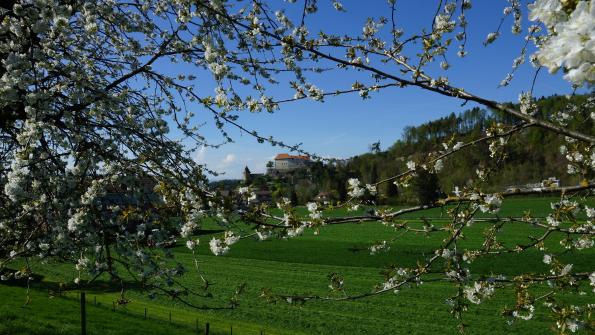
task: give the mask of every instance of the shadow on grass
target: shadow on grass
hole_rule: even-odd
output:
[[[58,295],[72,291],[84,290],[90,293],[111,293],[120,292],[124,286],[124,290],[145,291],[149,289],[141,283],[136,281],[124,281],[114,278],[111,280],[101,279],[97,279],[90,283],[86,283],[79,286],[74,283],[66,283],[58,281],[45,280],[45,276],[34,273],[29,275],[28,278],[15,278],[12,276],[7,280],[1,282],[2,285],[9,286],[42,290],[47,290],[50,295]],[[8,268],[2,273],[14,273],[16,270]]]
[[[195,235],[201,236],[206,235],[211,235],[225,232],[225,230],[223,229],[200,229]]]

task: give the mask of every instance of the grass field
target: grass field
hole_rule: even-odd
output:
[[[98,306],[91,304],[88,310],[90,334],[128,334],[132,333],[175,334],[196,334],[196,320],[202,329],[208,321],[214,334],[228,334],[232,325],[234,334],[282,334],[457,334],[455,319],[450,316],[445,300],[455,292],[449,283],[427,283],[418,288],[406,288],[397,294],[392,293],[365,299],[343,302],[310,302],[303,305],[271,304],[258,297],[264,287],[279,293],[296,294],[329,294],[327,274],[335,272],[344,276],[347,294],[369,291],[382,280],[380,272],[385,265],[411,266],[433,251],[445,235],[437,234],[429,237],[409,234],[398,237],[388,252],[372,255],[365,251],[355,252],[351,250],[365,248],[377,241],[394,238],[398,233],[378,223],[326,226],[318,237],[307,231],[300,239],[260,241],[248,239],[238,242],[227,255],[215,257],[207,251],[209,236],[201,236],[198,258],[206,276],[212,283],[213,298],[195,299],[195,303],[222,306],[238,284],[247,282],[247,288],[236,310],[197,311],[164,298],[149,300],[144,294],[131,289],[128,293],[131,303],[112,312],[112,303],[120,292],[98,289],[88,293],[88,300],[98,300]],[[44,282],[33,285],[30,304],[24,305],[25,288],[18,285],[0,285],[0,334],[76,334],[78,325],[78,302],[74,290],[61,297],[48,298],[47,287],[61,281],[70,282],[75,275],[72,265],[53,263],[34,265],[34,270],[44,277]],[[516,321],[510,326],[500,314],[502,305],[514,305],[514,291],[501,291],[484,304],[470,306],[465,319],[470,334],[548,334],[551,322],[542,306],[536,306],[536,315],[531,321]],[[480,260],[471,265],[472,273],[513,275],[525,271],[544,271],[548,268],[542,262],[542,253],[532,250],[525,253]],[[499,215],[504,216],[518,216],[529,207],[536,216],[544,216],[553,198],[507,199]],[[502,231],[502,240],[509,245],[527,241],[527,235],[540,235],[541,229],[519,224],[507,224]],[[595,266],[593,249],[578,253],[562,253],[559,260],[573,264],[576,271],[593,271]],[[490,224],[477,223],[468,229],[462,247],[478,247],[481,243],[481,232]],[[178,259],[189,267],[193,264],[189,249],[179,246],[174,249]],[[202,282],[191,271],[183,281],[187,286],[198,288]],[[587,295],[571,297],[578,302],[595,302],[595,295],[586,287]],[[552,251],[563,252],[557,241],[562,236],[555,236],[549,246]],[[440,210],[432,210],[422,214],[428,217],[440,217]],[[143,318],[144,308],[148,308],[149,320]],[[168,323],[171,310],[173,325]]]

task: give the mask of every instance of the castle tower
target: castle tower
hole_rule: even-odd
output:
[[[247,166],[246,166],[243,173],[244,177],[244,183],[245,185],[249,185],[250,184],[252,180],[251,176],[251,172]]]

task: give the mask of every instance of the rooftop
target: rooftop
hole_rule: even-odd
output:
[[[279,154],[273,159],[277,160],[290,159],[300,159],[309,161],[310,160],[309,156],[301,155],[296,155],[298,156],[291,155],[284,153],[280,154]]]

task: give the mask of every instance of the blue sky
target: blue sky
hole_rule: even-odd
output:
[[[247,112],[241,112],[239,122],[247,128],[257,130],[261,135],[272,136],[289,144],[303,143],[302,148],[325,157],[347,158],[367,151],[369,144],[380,140],[383,150],[399,139],[404,126],[415,125],[473,107],[471,103],[461,108],[461,101],[413,88],[391,88],[373,94],[372,99],[362,100],[357,94],[326,98],[324,103],[307,100],[281,105],[281,109],[272,114],[266,112],[258,114]],[[511,86],[498,88],[498,84],[511,69],[512,61],[519,53],[524,43],[523,35],[515,36],[510,33],[513,17],[508,17],[503,24],[501,37],[487,48],[482,45],[486,35],[496,29],[508,1],[474,0],[472,9],[467,13],[469,23],[467,48],[470,54],[462,59],[452,55],[447,56],[452,68],[445,72],[434,67],[429,72],[432,76],[447,75],[451,83],[480,96],[499,101],[516,101],[520,92],[529,90],[535,69],[527,62],[517,72]],[[288,151],[265,144],[260,144],[252,137],[232,127],[226,127],[236,142],[217,149],[203,148],[196,153],[195,158],[198,162],[207,164],[210,168],[226,174],[214,179],[231,178],[240,178],[245,165],[253,172],[263,172],[267,161],[279,153]],[[334,10],[330,1],[320,0],[319,4],[320,12],[306,19],[312,33],[321,30],[341,33],[360,34],[367,17],[391,16],[385,0],[342,1],[347,13],[340,13]],[[405,29],[405,34],[419,32],[420,28],[430,26],[437,2],[426,0],[398,1],[397,25]],[[368,75],[349,70],[336,70],[310,77],[311,81],[327,93],[339,89],[348,89],[356,78],[362,82],[370,82]],[[542,70],[534,90],[534,96],[571,93],[571,86],[559,75],[551,75]],[[200,112],[196,122],[208,122],[201,131],[213,143],[221,142],[221,137],[211,123],[209,117],[203,118]],[[294,92],[283,83],[271,89],[276,98],[292,97]],[[297,15],[302,5],[282,4],[288,8],[288,15]],[[198,79],[197,86],[208,90],[213,81],[202,82]],[[525,33],[529,25],[525,11],[523,19],[523,29]],[[396,72],[396,67],[384,66],[385,70]]]

